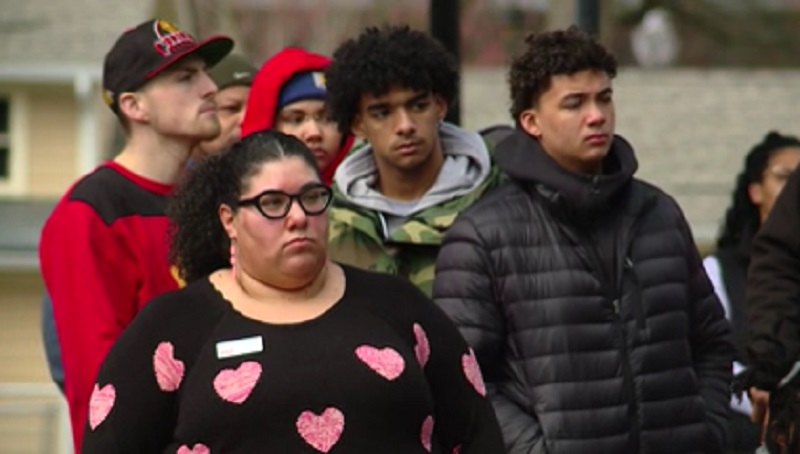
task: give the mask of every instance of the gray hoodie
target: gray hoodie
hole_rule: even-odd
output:
[[[387,223],[389,232],[399,226],[408,217],[420,211],[469,193],[485,181],[491,170],[491,159],[485,143],[480,135],[448,123],[440,123],[439,134],[444,155],[443,165],[437,178],[432,187],[417,201],[400,201],[387,198],[374,187],[377,172],[372,153],[372,148],[369,144],[355,151],[342,162],[335,173],[334,180],[342,194],[351,203],[377,211]]]

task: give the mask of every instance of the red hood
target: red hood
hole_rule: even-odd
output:
[[[278,99],[281,88],[294,75],[301,72],[325,70],[331,62],[331,58],[295,47],[287,47],[280,51],[264,63],[255,75],[249,93],[244,117],[242,121],[241,134],[244,137],[260,130],[272,128],[274,125]],[[322,170],[325,183],[330,184],[335,169],[343,159],[353,142],[353,137],[349,135],[343,140],[343,145],[338,154],[327,168]]]

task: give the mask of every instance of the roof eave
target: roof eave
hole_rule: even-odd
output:
[[[76,79],[89,77],[93,81],[100,81],[102,76],[101,71],[96,65],[83,65],[79,64],[67,65],[62,64],[56,65],[28,64],[6,64],[0,65],[0,82],[29,83],[73,83]]]

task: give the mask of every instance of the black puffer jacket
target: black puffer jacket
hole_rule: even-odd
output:
[[[433,297],[452,318],[477,353],[510,453],[582,454],[587,453],[721,453],[728,408],[733,348],[722,309],[705,274],[684,217],[674,200],[658,189],[633,178],[637,165],[630,144],[617,136],[605,163],[606,175],[594,177],[575,175],[561,168],[527,135],[518,131],[499,145],[496,158],[511,180],[464,212],[450,229],[439,254]]]

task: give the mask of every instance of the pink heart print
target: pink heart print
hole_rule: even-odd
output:
[[[218,395],[224,400],[232,403],[241,404],[249,397],[260,377],[262,372],[262,367],[258,362],[248,361],[243,363],[236,369],[222,369],[216,376],[213,381],[214,388]]]
[[[176,454],[210,454],[210,450],[205,444],[199,443],[194,445],[191,449],[186,445],[183,445],[179,447]]]
[[[96,429],[107,417],[113,408],[115,403],[116,393],[114,386],[112,384],[108,384],[101,388],[95,383],[93,391],[90,397],[89,408],[89,422],[92,430]]]
[[[481,374],[479,365],[475,356],[474,352],[470,347],[468,354],[462,355],[462,365],[463,371],[467,379],[481,396],[486,396],[486,388]]]
[[[415,354],[422,368],[424,368],[430,356],[430,345],[425,330],[419,324],[415,323],[413,326],[413,331],[416,339],[416,343],[414,348]]]
[[[432,440],[434,421],[432,416],[427,416],[423,422],[421,430],[421,442],[426,451],[431,452],[432,446]]]
[[[343,413],[335,407],[327,407],[320,416],[309,410],[303,411],[297,419],[296,424],[298,432],[305,442],[317,450],[323,453],[328,453],[339,440],[343,432],[345,421]]]
[[[381,349],[367,345],[362,345],[355,349],[356,356],[371,369],[386,379],[391,381],[401,375],[404,370],[405,364],[403,357],[395,350],[389,347]]]
[[[178,390],[183,377],[185,368],[183,362],[174,358],[174,346],[169,342],[162,342],[158,344],[153,357],[153,365],[157,382],[161,391],[170,392]]]

